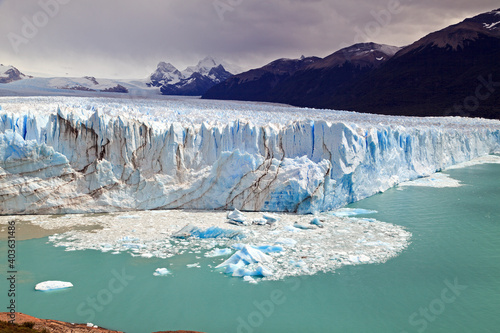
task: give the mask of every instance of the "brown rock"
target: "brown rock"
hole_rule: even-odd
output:
[[[84,324],[73,324],[55,320],[45,319],[41,319],[37,318],[21,313],[17,312],[16,317],[15,324],[22,324],[26,322],[31,322],[35,323],[33,329],[41,331],[45,329],[52,333],[114,333],[124,333],[120,331],[109,330],[101,327],[97,328],[91,328]],[[10,321],[9,313],[3,312],[0,315],[0,321]]]
[[[120,331],[109,330],[101,327],[95,328],[91,328],[84,324],[73,324],[65,322],[55,320],[45,319],[41,319],[17,312],[16,317],[15,324],[22,324],[26,322],[31,322],[35,323],[33,329],[43,331],[41,330],[45,329],[52,333],[124,333]],[[5,312],[0,312],[0,321],[4,321],[8,322],[10,320],[9,313]],[[201,332],[179,330],[181,331],[168,331],[154,332],[157,333],[203,333]]]

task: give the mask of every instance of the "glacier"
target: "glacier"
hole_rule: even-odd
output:
[[[466,162],[478,157],[500,152],[500,120],[454,118],[413,118],[373,115],[342,111],[305,109],[272,104],[212,101],[174,98],[165,100],[59,97],[0,97],[0,210],[2,214],[54,214],[176,209],[221,209],[230,210],[310,213],[332,210],[386,190],[400,183],[429,175],[458,163]]]

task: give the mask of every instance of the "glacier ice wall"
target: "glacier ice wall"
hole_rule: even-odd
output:
[[[36,112],[42,107],[38,104],[9,112],[9,103],[0,101],[3,107],[0,111],[0,210],[2,214],[41,214],[185,208],[190,209],[236,209],[256,211],[283,211],[305,213],[333,209],[385,190],[399,183],[433,173],[446,167],[500,150],[500,121],[475,121],[468,119],[439,120],[439,125],[413,119],[364,116],[362,123],[349,120],[360,115],[344,113],[343,120],[308,119],[307,113],[299,117],[295,114],[285,122],[278,113],[273,123],[241,121],[234,115],[228,117],[226,122],[177,122],[166,116],[163,122],[158,114],[151,122],[132,117],[126,112],[120,113],[120,106],[111,106],[98,111],[94,108],[56,107],[46,108],[44,112]]]

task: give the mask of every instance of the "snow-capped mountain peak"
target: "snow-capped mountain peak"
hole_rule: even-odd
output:
[[[237,70],[237,67],[220,60],[213,57],[208,56],[199,61],[197,65],[188,67],[182,72],[170,63],[162,62],[159,63],[155,72],[150,77],[149,86],[161,87],[160,91],[164,94],[173,95],[201,95],[212,86],[225,80],[233,74],[228,68],[232,70]]]
[[[232,74],[240,74],[243,70],[239,66],[231,64],[223,60],[211,56],[207,56],[198,62],[197,66],[188,66],[182,73],[186,76],[188,76],[195,72],[204,75],[208,75],[208,74],[212,68],[215,68],[221,65],[225,68],[224,69]]]
[[[147,85],[154,86],[160,86],[166,84],[173,84],[177,83],[184,78],[184,75],[174,66],[171,63],[161,62],[157,65],[156,71],[150,76],[150,83]]]
[[[480,39],[489,38],[500,39],[500,8],[489,12],[480,14],[453,25],[447,27],[441,30],[431,33],[405,48],[402,52],[398,53],[398,57],[407,53],[422,50],[428,47],[448,48],[454,51],[468,47],[472,43]]]
[[[0,83],[9,83],[15,81],[20,80],[26,77],[27,76],[22,73],[16,68],[12,66],[5,66],[2,64],[0,64]]]
[[[162,62],[160,62],[157,67],[157,70],[160,70],[164,72],[168,72],[173,73],[178,72],[178,69],[170,63]]]

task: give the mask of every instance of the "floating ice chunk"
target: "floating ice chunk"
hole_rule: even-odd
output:
[[[266,262],[270,262],[270,257],[261,251],[252,247],[248,245],[244,245],[242,249],[238,251],[234,254],[228,259],[215,268],[226,267],[232,264],[237,264],[241,261],[246,265],[254,263]]]
[[[293,239],[289,238],[283,238],[279,237],[275,242],[275,244],[281,244],[289,246],[295,246],[297,243],[297,241]]]
[[[313,218],[310,223],[311,225],[315,225],[321,228],[325,227],[324,226],[322,222],[320,221],[318,217]]]
[[[143,253],[141,256],[141,257],[146,258],[152,258],[153,256],[153,254],[149,253]]]
[[[255,271],[254,270],[255,276],[259,276],[266,277],[273,275],[273,274],[269,269],[262,265],[259,265]]]
[[[360,262],[368,262],[372,259],[371,258],[365,255],[360,255],[359,258]]]
[[[287,231],[292,232],[300,232],[300,229],[297,228],[293,226],[286,226],[283,228]]]
[[[267,222],[267,223],[271,225],[277,222],[280,218],[274,215],[268,214],[264,214],[263,217]]]
[[[140,218],[139,216],[135,215],[121,215],[116,218],[121,219],[136,219]]]
[[[267,225],[268,223],[269,222],[265,219],[255,219],[257,220],[252,220],[252,224],[257,225]]]
[[[155,276],[166,276],[168,275],[172,273],[166,268],[157,268],[153,274]]]
[[[243,279],[245,282],[249,282],[251,284],[257,284],[257,281],[253,278],[250,276],[244,276]]]
[[[205,253],[204,257],[215,257],[224,256],[232,254],[232,250],[228,248],[225,248],[221,249],[215,249],[211,251]]]
[[[307,266],[305,262],[302,260],[294,261],[296,260],[289,260],[290,264],[296,267],[305,267]]]
[[[233,277],[256,276],[261,277],[267,277],[273,275],[271,271],[267,268],[261,265],[258,265],[256,269],[253,270],[242,267],[235,270],[232,274]]]
[[[441,188],[454,187],[458,187],[462,186],[460,181],[456,180],[452,178],[448,175],[443,173],[436,173],[431,176],[427,177],[420,178],[415,180],[401,183],[399,186],[411,186],[428,187]]]
[[[270,253],[278,253],[283,251],[283,247],[279,246],[266,245],[262,246],[255,246],[253,247],[267,254]]]
[[[371,258],[365,255],[361,255],[357,256],[353,255],[350,255],[348,258],[349,261],[353,263],[361,263],[368,262],[372,259]]]
[[[296,222],[295,222],[293,226],[295,228],[305,230],[314,229],[314,227],[309,226],[305,226]]]
[[[239,269],[240,269],[247,265],[241,260],[236,263],[231,263],[226,266],[225,273],[228,274],[232,274]],[[216,268],[219,268],[220,264],[219,266],[216,266]]]
[[[278,253],[282,251],[283,251],[283,247],[279,246],[266,245],[258,246],[251,245],[251,247],[260,251],[267,254],[268,253]],[[234,247],[232,248],[239,250],[243,249],[246,245],[247,246],[246,244],[238,243],[231,246]]]
[[[346,217],[359,215],[372,214],[377,213],[377,211],[357,208],[342,208],[337,210],[330,213],[332,215],[339,217]]]
[[[172,237],[183,239],[191,237],[194,230],[198,229],[197,227],[191,224],[189,224],[185,226],[180,230],[172,234]]]
[[[234,211],[230,212],[228,212],[227,217],[229,219],[235,222],[241,223],[245,223],[246,219],[246,218],[239,210],[235,209]]]
[[[184,227],[180,230],[171,235],[176,238],[185,239],[191,237],[197,237],[202,239],[211,238],[220,238],[241,239],[245,237],[244,233],[237,231],[229,229],[225,229],[217,227],[211,227],[205,230],[199,228],[190,224]]]
[[[252,276],[252,271],[243,267],[241,267],[239,268],[234,270],[232,274],[233,277],[237,277]]]
[[[204,231],[202,230],[197,230],[192,233],[193,236],[196,237],[204,239],[205,238],[221,238],[240,239],[245,238],[245,236],[241,231],[237,231],[229,229],[225,229],[217,227],[211,227]]]
[[[187,264],[186,266],[189,268],[200,268],[200,267],[199,263],[195,263],[193,264]]]
[[[69,288],[73,287],[73,284],[69,282],[57,281],[47,281],[39,283],[35,286],[35,290],[42,291],[47,291],[63,289]]]
[[[128,243],[123,243],[122,246],[129,249],[139,249],[144,247],[146,246],[142,244]]]

